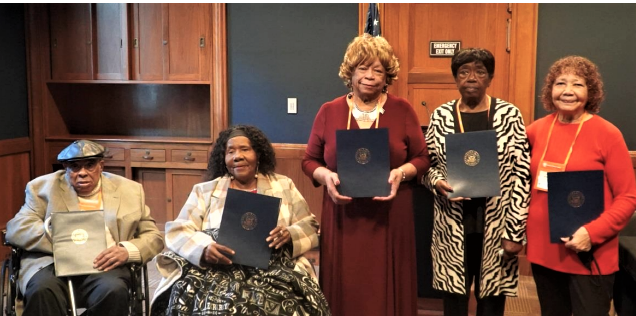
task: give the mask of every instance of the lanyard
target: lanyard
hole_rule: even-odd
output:
[[[464,133],[464,129],[462,120],[461,115],[461,113],[459,109],[459,105],[461,102],[461,98],[457,101],[456,105],[456,109],[458,117],[458,121],[460,129],[460,133]],[[488,101],[487,104],[488,104],[487,111],[487,120],[491,119],[490,118],[489,114],[491,103],[491,97],[489,96],[487,96]]]
[[[378,100],[377,107],[377,109],[378,113],[375,122],[375,128],[377,129],[379,125],[380,114],[382,114],[382,110],[384,103],[385,102],[381,102],[382,98],[381,94]],[[353,108],[353,100],[347,99],[347,101],[349,108],[348,119],[347,126],[347,130],[350,130],[350,126]]]
[[[582,126],[589,114],[588,113],[584,113],[584,114],[581,118],[577,131],[570,147],[564,163],[563,164],[564,168],[567,164],[571,155],[573,148],[574,145],[582,127]],[[553,129],[553,128],[558,117],[558,113],[557,113],[551,125],[549,130],[547,142],[543,153],[540,162],[544,161],[545,156],[547,152],[550,142],[551,136]]]

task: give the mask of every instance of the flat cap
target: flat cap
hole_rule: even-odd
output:
[[[59,162],[64,162],[80,160],[95,158],[102,158],[104,153],[104,147],[101,145],[91,141],[87,140],[77,140],[65,148],[58,154],[57,158]]]

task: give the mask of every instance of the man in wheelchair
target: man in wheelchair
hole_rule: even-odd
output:
[[[94,267],[102,273],[71,277],[79,301],[85,304],[87,315],[128,315],[128,291],[131,281],[130,273],[124,264],[136,262],[145,264],[164,248],[163,239],[145,203],[144,190],[140,184],[120,176],[103,171],[104,147],[89,140],[78,140],[63,149],[57,157],[64,169],[37,178],[27,183],[25,203],[15,217],[8,222],[6,238],[9,243],[24,250],[22,257],[18,283],[24,298],[24,315],[66,315],[69,308],[68,289],[65,281],[56,277],[53,262],[52,244],[45,234],[44,222],[54,212],[86,210],[103,210],[106,227],[107,248],[94,259]]]

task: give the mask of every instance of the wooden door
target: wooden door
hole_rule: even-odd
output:
[[[91,8],[91,4],[50,4],[50,11],[51,43],[51,57],[52,79],[57,80],[70,80],[93,79],[92,52],[92,39]]]
[[[488,49],[495,57],[495,75],[487,94],[515,103],[522,111],[526,123],[530,123],[534,105],[533,87],[534,70],[528,71],[526,66],[518,67],[523,63],[534,67],[536,44],[536,6],[500,3],[458,4],[421,4],[395,3],[384,5],[383,34],[392,45],[400,61],[399,81],[389,91],[409,100],[418,115],[421,125],[428,125],[431,112],[441,105],[460,96],[451,71],[451,57],[429,57],[429,46],[431,41],[461,41],[461,48],[476,47]],[[518,88],[527,84],[530,88]]]
[[[164,80],[209,80],[209,70],[208,53],[211,40],[209,35],[210,31],[210,5],[205,3],[185,4],[172,3],[170,4],[163,4],[164,29],[163,38],[165,44],[163,49],[164,55],[163,74]]]
[[[128,62],[128,40],[127,5],[114,3],[99,3],[93,4],[94,8],[95,31],[94,60],[94,79],[114,79],[125,80],[129,79]]]
[[[166,180],[167,184],[166,186],[168,217],[168,221],[174,220],[179,214],[191,192],[194,185],[203,182],[203,176],[206,170],[178,169],[168,169],[166,172]]]
[[[132,46],[133,72],[133,80],[163,80],[163,48],[164,44],[163,37],[163,27],[162,4],[144,3],[132,4],[133,36]]]

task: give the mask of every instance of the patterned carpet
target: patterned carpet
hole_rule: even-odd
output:
[[[508,298],[506,302],[505,316],[540,316],[540,309],[535,285],[532,276],[521,276],[519,284],[519,296],[514,298]],[[442,299],[433,299],[419,298],[418,305],[418,316],[443,316]],[[475,316],[476,305],[473,297],[472,296],[469,305],[469,316]]]

